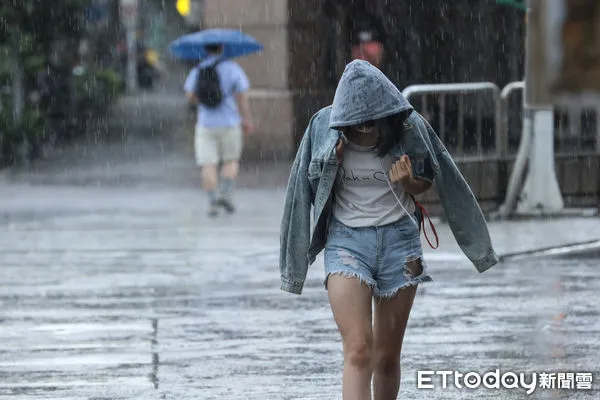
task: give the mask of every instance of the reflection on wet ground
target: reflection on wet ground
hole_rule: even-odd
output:
[[[279,292],[277,213],[246,207],[246,217],[232,217],[219,223],[205,219],[199,198],[195,204],[185,195],[173,203],[128,208],[94,209],[93,202],[71,213],[49,208],[44,216],[14,211],[6,213],[0,229],[0,398],[21,399],[340,399],[342,356],[340,343],[322,285],[323,270],[321,258],[311,269],[302,297]],[[451,389],[417,390],[417,370],[451,370],[484,372],[498,368],[503,372],[593,372],[596,381],[600,358],[600,272],[597,259],[534,260],[506,264],[482,274],[462,262],[435,257],[428,263],[434,282],[420,286],[404,345],[402,399],[481,399],[526,399],[523,388],[506,391]],[[598,391],[551,391],[538,389],[530,398],[600,399]],[[250,197],[256,204],[267,192]]]

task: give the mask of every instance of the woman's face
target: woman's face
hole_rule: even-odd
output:
[[[367,121],[367,122],[349,127],[346,133],[347,136],[350,140],[359,145],[371,146],[376,144],[378,138],[377,127],[374,121]]]
[[[351,135],[368,136],[377,134],[376,133],[376,126],[375,121],[367,121],[367,122],[360,124],[352,126],[349,129]]]
[[[395,145],[400,139],[403,130],[401,126],[406,117],[402,114],[392,115],[381,120],[367,122],[349,127],[345,133],[348,139],[359,145],[368,146],[374,146],[378,155],[382,157],[389,153]]]

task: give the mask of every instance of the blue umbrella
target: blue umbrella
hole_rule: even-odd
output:
[[[170,48],[172,54],[179,58],[187,60],[198,60],[207,56],[203,46],[219,44],[223,46],[223,57],[228,58],[233,58],[247,55],[261,51],[263,47],[256,39],[240,31],[229,29],[209,29],[202,31],[185,35],[172,42]]]

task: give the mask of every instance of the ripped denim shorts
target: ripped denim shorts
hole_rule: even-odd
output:
[[[373,289],[374,296],[380,298],[391,298],[401,289],[424,282],[433,281],[427,273],[426,264],[423,259],[422,249],[420,239],[420,231],[412,219],[406,216],[395,222],[387,225],[375,227],[350,227],[333,218],[330,225],[324,255],[326,277],[324,283],[326,288],[328,279],[331,274],[338,274],[352,278],[356,278]]]

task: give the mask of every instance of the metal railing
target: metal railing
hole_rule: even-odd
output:
[[[593,109],[587,108],[575,108],[564,108],[555,110],[556,118],[555,132],[557,144],[557,152],[562,153],[590,153],[588,152],[600,153],[600,108]]]
[[[505,138],[504,146],[502,154],[504,156],[514,152],[519,145],[522,134],[523,106],[523,99],[519,98],[518,107],[516,110],[512,107],[510,101],[515,94],[520,93],[522,94],[525,88],[525,81],[516,81],[508,84],[501,90],[502,122],[501,129]],[[518,118],[515,120],[515,116]]]
[[[571,108],[555,107],[555,129],[556,153],[562,154],[600,152],[600,106],[594,109],[575,107]],[[522,101],[516,104],[510,104],[511,96],[518,91],[523,91],[526,85],[522,80],[510,83],[504,87],[501,93],[503,112],[502,130],[506,132],[510,142],[511,138],[516,139],[516,143],[512,143],[514,147],[518,146],[521,136],[523,114],[523,105]]]
[[[524,81],[516,81],[508,84],[501,90],[495,83],[487,82],[440,84],[422,84],[407,86],[402,93],[432,125],[442,141],[453,153],[455,157],[462,158],[490,156],[503,157],[516,154],[522,135],[523,107],[523,98],[513,98],[518,94],[522,94],[525,88]],[[555,107],[555,133],[557,154],[585,153],[600,153],[600,106],[593,108],[573,108]],[[485,102],[484,94],[491,94],[491,104]],[[477,96],[470,104],[466,102],[466,96]],[[451,103],[450,95],[457,101]],[[484,139],[492,139],[490,143],[486,143]]]
[[[442,141],[447,147],[452,147],[454,157],[465,158],[471,156],[482,157],[487,154],[491,153],[501,157],[505,152],[507,142],[506,131],[502,126],[503,112],[500,88],[496,84],[489,82],[476,82],[473,83],[435,84],[415,85],[409,86],[403,90],[403,94],[432,125],[437,125],[436,131]],[[465,98],[469,95],[476,95],[480,97],[486,93],[491,94],[492,102],[492,112],[485,105],[485,100],[480,98],[465,105]],[[485,148],[484,137],[484,132],[491,133],[488,137],[493,138],[492,152]],[[469,139],[474,139],[474,150],[466,147],[465,134],[468,130],[470,134]],[[428,98],[432,96],[437,96],[437,102],[433,107],[429,107]],[[456,104],[452,103],[449,108],[448,96],[456,97]],[[420,103],[416,103],[410,99],[418,96],[422,97]],[[448,109],[456,106],[456,113],[448,113]],[[484,128],[484,120],[493,122]],[[456,121],[448,121],[453,115],[456,115]],[[471,128],[475,125],[473,129],[467,129],[467,124]],[[455,128],[448,127],[455,123]],[[434,120],[437,115],[437,124]],[[452,143],[455,139],[456,143]]]

